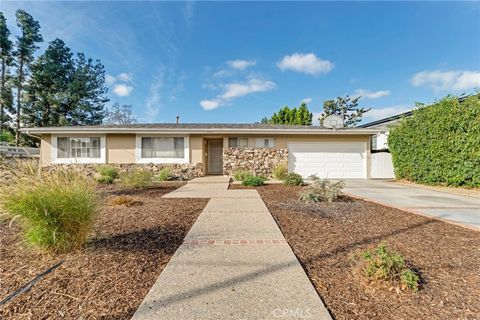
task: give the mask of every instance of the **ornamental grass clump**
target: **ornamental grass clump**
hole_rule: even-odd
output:
[[[128,171],[120,177],[120,181],[122,186],[128,188],[142,188],[150,186],[152,181],[152,173],[149,171],[137,168],[138,169],[132,169]]]
[[[169,180],[172,176],[172,169],[168,167],[163,167],[158,173],[158,174],[154,176],[154,180],[157,181],[165,181]]]
[[[98,206],[97,196],[94,182],[85,176],[75,172],[60,169],[49,172],[40,172],[23,167],[14,169],[16,178],[9,183],[0,185],[0,208],[14,219],[19,220],[26,237],[27,242],[47,251],[61,253],[80,248],[84,245],[91,230]]]
[[[106,165],[107,166],[99,166],[96,170],[98,175],[96,179],[97,182],[105,184],[110,184],[112,183],[118,178],[119,174],[118,170],[114,167]]]
[[[285,178],[288,173],[288,167],[286,163],[279,163],[273,168],[272,173],[273,177],[279,180],[284,180]]]
[[[402,256],[398,253],[387,248],[386,242],[382,241],[375,249],[362,252],[359,256],[363,259],[362,270],[366,277],[374,281],[387,281],[393,283],[399,283],[402,290],[408,288],[414,291],[418,291],[420,282],[420,277],[412,269],[408,267]]]
[[[313,182],[308,186],[300,193],[299,198],[301,201],[308,202],[332,202],[338,198],[342,193],[342,191],[346,184],[343,180],[340,180],[335,182],[325,179],[321,179],[314,175],[309,178]]]
[[[251,172],[249,170],[243,169],[238,169],[240,170],[236,170],[233,174],[234,180],[238,181],[242,181],[248,176],[252,176]]]

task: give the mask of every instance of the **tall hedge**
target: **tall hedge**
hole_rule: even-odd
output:
[[[388,142],[392,157],[396,177],[426,184],[436,184],[457,186],[480,187],[480,94],[477,93],[460,102],[458,98],[449,96],[432,105],[421,107],[414,111],[412,116],[401,120],[399,124],[393,127],[390,132]]]

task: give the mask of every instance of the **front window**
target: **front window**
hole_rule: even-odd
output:
[[[257,138],[256,141],[256,147],[259,148],[273,148],[274,146],[274,139],[272,138]]]
[[[184,158],[184,137],[142,137],[142,158]]]
[[[229,139],[228,143],[229,147],[242,148],[248,147],[248,138],[239,138],[235,137],[233,138],[229,138]]]
[[[61,159],[74,158],[100,158],[100,137],[84,137],[80,138],[68,137],[57,137],[57,158]]]

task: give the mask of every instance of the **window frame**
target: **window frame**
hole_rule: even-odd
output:
[[[166,135],[144,134],[136,134],[136,142],[135,153],[136,163],[189,163],[190,158],[189,141],[189,135]],[[143,157],[142,148],[142,142],[143,138],[183,138],[183,157]],[[175,145],[175,139],[174,141],[174,147]]]
[[[256,137],[255,144],[256,148],[275,148],[275,138],[271,137],[258,137],[257,139]],[[264,144],[265,140],[268,140],[269,142],[269,146],[265,146]],[[262,144],[262,146],[259,145]]]
[[[51,135],[51,162],[55,164],[85,164],[106,163],[106,136],[103,134],[82,134],[80,135],[64,134]],[[58,157],[59,151],[59,138],[67,138],[70,140],[66,140],[70,143],[71,139],[99,138],[99,157]]]
[[[234,137],[228,137],[227,139],[228,147],[231,148],[248,148],[249,146],[249,141],[248,137],[232,136]],[[237,146],[231,146],[230,144],[230,140],[232,139],[236,139],[237,141]],[[246,146],[239,146],[240,139],[245,139],[246,141]]]

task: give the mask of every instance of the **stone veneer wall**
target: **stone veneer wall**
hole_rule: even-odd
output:
[[[203,165],[199,163],[194,164],[189,163],[185,164],[55,164],[48,166],[42,167],[42,170],[54,170],[57,168],[69,169],[82,172],[88,176],[94,176],[96,172],[96,168],[102,165],[106,165],[118,168],[120,174],[124,173],[128,170],[134,168],[140,168],[148,170],[154,174],[160,171],[163,167],[167,167],[171,168],[173,178],[180,180],[189,180],[203,175]]]
[[[267,176],[271,176],[273,168],[279,163],[288,163],[288,150],[281,148],[223,148],[223,173],[227,175],[231,175],[239,169],[248,170],[255,174],[258,174]]]

